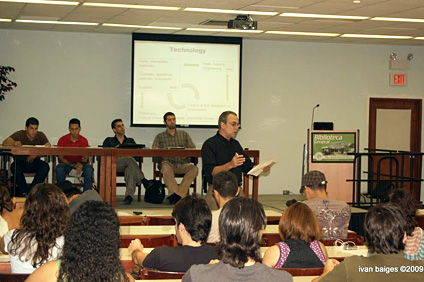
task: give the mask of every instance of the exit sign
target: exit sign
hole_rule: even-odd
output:
[[[407,74],[405,73],[390,73],[390,85],[393,86],[402,86],[407,85]]]

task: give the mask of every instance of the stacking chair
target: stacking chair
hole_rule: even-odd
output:
[[[153,176],[155,180],[160,179],[158,180],[162,182],[163,174],[161,173],[162,159],[163,158],[158,157],[154,157],[153,160]],[[196,177],[193,182],[193,183],[189,186],[193,188],[193,192],[196,193],[197,191],[197,177]],[[192,157],[191,159],[191,163],[193,163],[196,167],[198,164],[198,158],[196,157]],[[184,174],[177,174],[176,172],[175,177],[178,178],[183,178],[184,176]]]

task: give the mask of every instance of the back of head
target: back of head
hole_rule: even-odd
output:
[[[34,117],[31,117],[27,119],[25,125],[25,127],[29,127],[29,125],[37,125],[38,127],[39,123],[38,119]]]
[[[112,206],[106,203],[97,201],[88,201],[81,205],[73,215],[65,232],[65,243],[62,254],[60,272],[58,281],[122,281],[125,276],[125,272],[121,263],[119,253],[120,243],[119,224],[118,217]]]
[[[223,262],[234,267],[243,268],[245,264],[250,258],[257,262],[261,261],[260,249],[261,243],[261,232],[266,226],[266,217],[262,205],[258,202],[252,199],[248,199],[243,197],[236,197],[225,204],[220,214],[219,221],[219,228],[221,239],[219,246],[219,255]]]
[[[191,195],[184,198],[180,200],[176,203],[172,212],[172,215],[175,219],[178,226],[181,222],[187,231],[191,236],[192,240],[198,242],[206,242],[211,226],[212,215],[210,209],[207,204],[205,200],[195,195]]]
[[[406,219],[407,223],[406,231],[409,236],[411,236],[414,229],[417,225],[416,217],[416,213],[419,206],[418,202],[413,198],[411,194],[402,189],[397,189],[389,191],[386,199],[383,199],[384,202],[389,202],[393,204],[398,206],[406,215]]]
[[[13,210],[14,206],[12,199],[10,195],[9,189],[5,186],[4,185],[0,185],[0,216],[4,209],[10,212]]]
[[[370,209],[365,216],[364,229],[364,235],[366,244],[370,253],[385,254],[397,253],[400,251],[404,250],[404,245],[403,241],[406,227],[405,215],[399,207],[392,204],[381,204]]]
[[[218,192],[221,197],[226,198],[232,198],[236,196],[238,189],[238,183],[237,178],[234,173],[233,173],[229,171],[224,171],[217,174],[213,177],[213,181],[212,184],[214,189]]]
[[[21,228],[14,232],[11,241],[15,247],[11,249],[11,253],[16,253],[19,248],[21,254],[27,253],[29,247],[33,244],[32,240],[36,240],[37,244],[37,248],[33,260],[33,265],[38,265],[46,261],[49,256],[49,252],[55,244],[58,237],[62,236],[69,220],[69,208],[65,197],[60,188],[52,184],[47,184],[43,183],[33,187],[29,193],[24,205],[24,209],[20,224]]]
[[[313,170],[306,173],[302,178],[302,182],[301,186],[300,193],[303,193],[306,186],[313,190],[326,190],[326,186],[327,182],[325,176],[322,172],[317,170]]]
[[[299,239],[306,242],[311,242],[315,240],[320,240],[323,236],[321,227],[318,222],[312,210],[305,204],[300,202],[296,202],[285,209],[279,223],[279,228],[280,234],[283,240],[288,239]]]

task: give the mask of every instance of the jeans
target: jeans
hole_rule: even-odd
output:
[[[32,162],[28,162],[25,160],[15,160],[11,165],[11,171],[14,176],[16,176],[17,187],[16,191],[15,196],[21,197],[25,194],[28,194],[31,188],[37,184],[43,182],[47,176],[50,168],[48,163],[36,157]],[[28,186],[25,178],[24,173],[37,173],[33,179],[32,183]],[[16,172],[15,169],[15,163],[16,165]]]
[[[85,164],[82,171],[83,171],[82,175],[84,178],[83,191],[91,190],[93,181],[93,174],[94,170],[92,166],[89,164]],[[73,168],[74,167],[70,166],[60,163],[56,166],[56,172],[55,170],[56,176],[56,182],[60,182],[66,180],[66,177]]]

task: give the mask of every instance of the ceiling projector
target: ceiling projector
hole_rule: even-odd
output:
[[[228,23],[227,27],[230,29],[252,30],[256,30],[257,28],[257,21],[253,21],[250,15],[237,15],[237,17],[233,20],[229,20]]]

